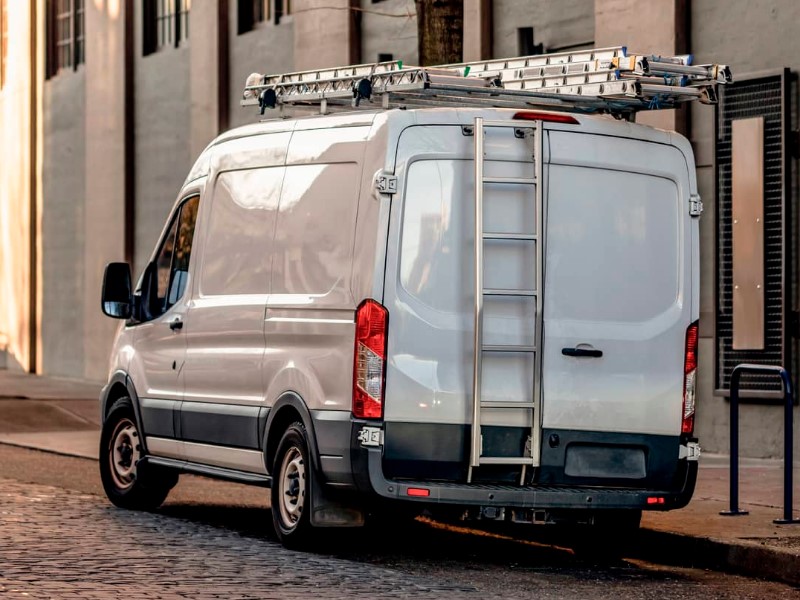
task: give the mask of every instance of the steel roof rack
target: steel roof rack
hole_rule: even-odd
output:
[[[247,80],[241,105],[258,105],[263,115],[267,109],[311,109],[324,114],[339,109],[409,108],[441,106],[464,107],[541,108],[571,112],[606,113],[622,118],[631,118],[637,111],[677,107],[682,102],[697,101],[708,104],[716,103],[716,85],[729,83],[733,80],[729,66],[714,64],[694,65],[692,55],[667,56],[628,54],[625,46],[427,67],[407,66],[400,60],[274,75],[251,74]]]

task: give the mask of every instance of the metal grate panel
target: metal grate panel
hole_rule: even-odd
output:
[[[720,99],[717,115],[716,164],[717,184],[717,242],[716,387],[723,390],[729,389],[731,371],[737,364],[745,362],[772,365],[784,365],[788,360],[786,343],[786,317],[790,292],[786,284],[786,272],[790,258],[786,254],[786,222],[788,218],[786,202],[785,94],[786,74],[780,73],[772,76],[741,81],[720,89]],[[765,345],[764,350],[733,350],[733,264],[732,241],[732,146],[731,142],[732,120],[751,117],[764,117],[764,261]],[[780,382],[765,376],[746,375],[741,379],[741,390],[781,392]]]

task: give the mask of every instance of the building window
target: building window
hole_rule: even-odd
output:
[[[253,30],[261,23],[268,22],[271,18],[271,0],[239,0],[238,5],[238,20],[237,31],[239,35]]]
[[[189,38],[189,15],[191,7],[191,0],[143,0],[143,54],[147,55],[170,46],[177,47]]]
[[[47,0],[46,6],[47,46],[47,76],[52,77],[63,69],[77,69],[77,65],[85,63],[85,17],[84,0]]]
[[[518,52],[520,56],[525,56],[538,55],[543,53],[543,43],[535,44],[534,41],[534,27],[522,27],[518,29]]]
[[[291,14],[291,0],[274,0],[274,23],[279,24],[282,17],[287,16]]]
[[[377,62],[390,62],[394,60],[393,58],[393,54],[389,53],[379,53]]]
[[[7,0],[0,0],[0,90],[5,86],[7,63],[8,37],[8,27],[7,4]]]

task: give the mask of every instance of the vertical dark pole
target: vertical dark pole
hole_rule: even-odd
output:
[[[749,512],[739,510],[738,505],[738,492],[739,452],[738,437],[739,427],[738,423],[739,411],[739,383],[742,370],[737,367],[733,371],[731,376],[730,391],[730,501],[730,511],[720,511],[720,515],[729,516],[745,515]]]
[[[739,383],[741,371],[732,374],[730,408],[731,412],[730,419],[730,496],[730,511],[733,515],[739,512],[738,505],[738,476],[739,470],[738,465],[739,459],[738,436],[739,426],[738,422],[739,412]]]
[[[135,145],[135,79],[134,74],[135,62],[134,13],[135,7],[133,2],[125,2],[123,15],[125,36],[124,47],[124,154],[124,260],[129,263],[132,269],[136,269],[135,260],[135,220],[136,214],[135,191],[136,160]],[[148,20],[144,18],[145,32],[149,30]],[[148,41],[144,41],[146,54]]]
[[[794,402],[791,384],[791,380],[786,370],[782,369],[780,374],[783,381],[785,395],[784,398],[785,409],[784,428],[784,515],[783,519],[775,519],[773,522],[777,524],[793,524],[800,523],[800,519],[793,519],[793,416]]]
[[[38,213],[37,201],[39,192],[38,187],[39,182],[37,169],[38,157],[38,130],[39,126],[38,111],[38,87],[39,79],[37,55],[39,40],[38,15],[38,2],[31,2],[29,15],[30,23],[30,43],[29,47],[30,65],[30,88],[29,155],[29,252],[29,309],[28,338],[29,342],[28,365],[28,372],[37,374],[38,342],[39,330],[38,326],[37,301],[39,292],[38,247]]]

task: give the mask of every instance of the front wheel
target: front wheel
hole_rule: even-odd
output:
[[[107,496],[114,505],[123,508],[137,510],[153,510],[161,505],[178,479],[178,473],[161,469],[149,469],[143,473],[138,462],[142,457],[141,435],[138,429],[132,404],[130,398],[124,397],[115,401],[103,425],[101,436],[99,461],[101,480]]]
[[[311,487],[313,483],[313,468],[309,459],[307,433],[302,423],[296,421],[287,428],[278,446],[272,470],[273,478],[271,490],[271,509],[275,531],[284,546],[291,548],[305,547],[312,539],[313,529],[310,520]]]

